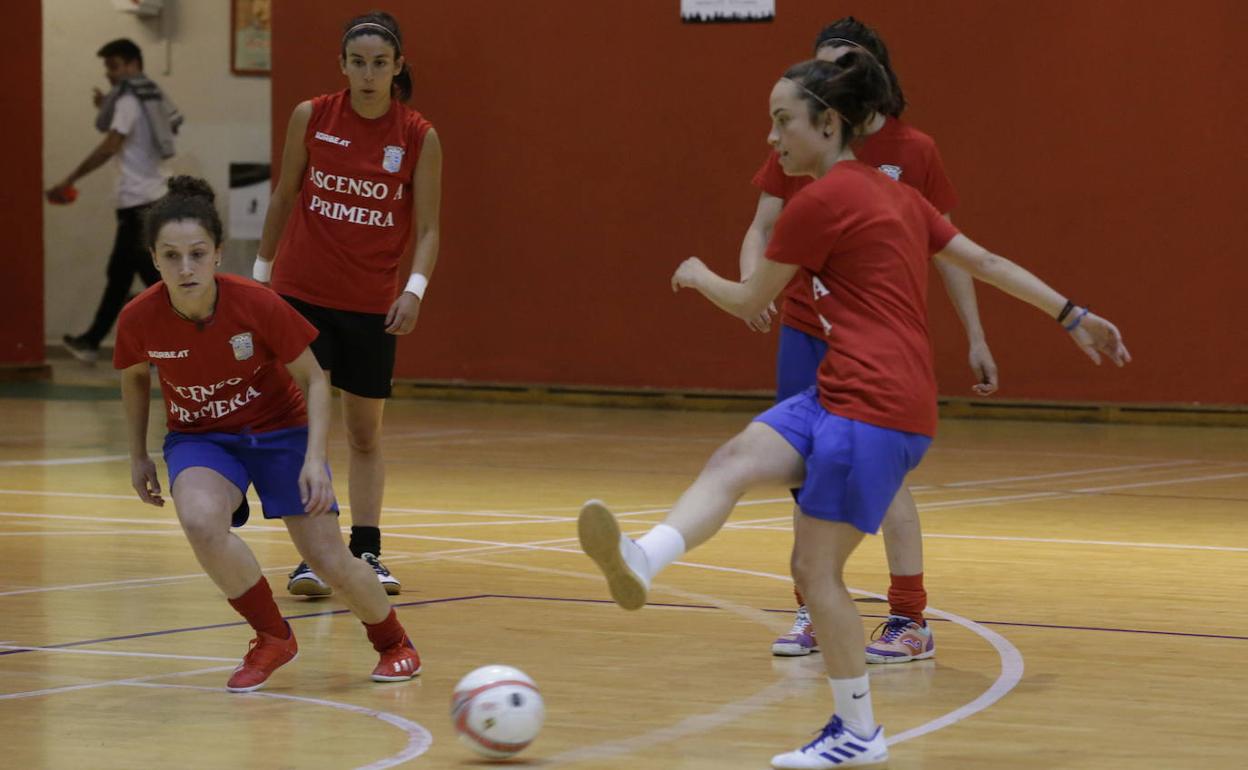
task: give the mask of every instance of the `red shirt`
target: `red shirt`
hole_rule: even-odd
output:
[[[806,268],[804,285],[829,348],[816,375],[821,403],[831,413],[886,428],[934,436],[937,421],[936,388],[926,322],[926,287],[930,256],[945,247],[958,231],[912,187],[898,185],[874,168],[857,161],[842,161],[788,202],[776,224],[766,258]]]
[[[275,291],[324,307],[366,313],[386,313],[399,292],[397,271],[412,238],[413,174],[430,122],[396,99],[386,114],[374,120],[361,117],[350,105],[349,90],[315,97],[304,140],[308,162],[298,199],[279,244],[272,279]]]
[[[120,370],[146,361],[156,365],[167,411],[167,429],[187,433],[221,432],[225,433],[264,432],[307,424],[304,398],[284,364],[294,361],[317,335],[315,328],[277,294],[264,286],[234,275],[218,274],[216,278],[218,294],[214,316],[204,324],[184,319],[173,310],[164,283],[159,281],[126,305],[119,317],[113,366]]]
[[[957,195],[945,172],[941,158],[934,141],[931,137],[896,118],[887,117],[881,129],[854,146],[854,153],[859,161],[878,168],[892,178],[914,187],[942,214],[948,214],[957,205]],[[803,283],[804,279],[800,273],[783,293],[782,323],[816,337],[823,334]],[[786,176],[780,166],[777,153],[773,152],[752,179],[753,184],[762,191],[787,201],[814,180],[810,177]]]

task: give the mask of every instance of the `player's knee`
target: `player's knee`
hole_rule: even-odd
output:
[[[351,565],[351,554],[340,541],[335,543],[327,543],[316,546],[301,554],[315,573],[332,586],[340,586],[346,581]]]
[[[790,564],[791,574],[801,593],[806,596],[812,595],[821,588],[838,587],[843,584],[841,571],[832,564],[825,554],[818,554],[809,549],[794,548]]]
[[[729,479],[743,479],[749,476],[752,465],[740,435],[724,444],[716,450],[708,461],[704,469],[704,473],[714,474]]]
[[[348,430],[348,444],[352,452],[362,454],[371,454],[380,452],[380,431],[372,430]]]
[[[229,530],[228,519],[224,504],[219,501],[214,501],[206,497],[179,501],[178,508],[179,521],[188,540],[197,545],[207,546],[227,535]]]

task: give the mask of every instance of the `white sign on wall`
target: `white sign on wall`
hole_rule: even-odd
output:
[[[682,21],[690,23],[771,22],[775,16],[775,0],[681,0],[681,13]]]

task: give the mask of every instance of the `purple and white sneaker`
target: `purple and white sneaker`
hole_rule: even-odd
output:
[[[873,634],[871,643],[866,647],[866,659],[868,663],[900,663],[931,658],[935,655],[934,637],[928,625],[922,625],[905,616],[890,615],[888,619],[877,627]]]
[[[772,644],[772,654],[776,656],[790,657],[803,656],[819,651],[818,644],[808,610],[805,606],[799,606],[793,626],[788,633],[775,639]]]

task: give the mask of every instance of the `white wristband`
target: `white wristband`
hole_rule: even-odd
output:
[[[423,297],[428,285],[428,279],[425,275],[418,273],[412,273],[404,289],[404,292],[412,293],[419,299],[423,299]]]
[[[253,266],[253,279],[264,284],[270,282],[273,262],[269,260],[265,260],[258,255],[257,256]]]

